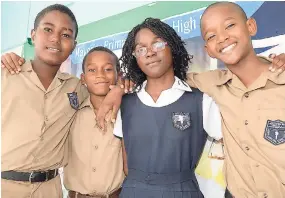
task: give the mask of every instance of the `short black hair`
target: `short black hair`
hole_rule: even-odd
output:
[[[61,4],[54,4],[45,8],[37,14],[37,15],[34,22],[34,28],[35,30],[38,26],[43,17],[48,13],[52,11],[58,11],[62,13],[67,14],[74,23],[75,25],[75,39],[77,38],[78,30],[78,26],[77,21],[74,14],[73,13],[68,7]]]
[[[108,53],[112,56],[114,57],[116,65],[115,64],[116,70],[118,73],[120,70],[120,65],[118,57],[117,57],[115,53],[114,55],[114,52],[107,48],[102,46],[98,46],[93,48],[85,55],[85,56],[82,63],[82,72],[85,73],[85,63],[88,56],[90,54],[95,51],[107,52]]]
[[[216,2],[208,6],[205,10],[202,15],[201,20],[201,22],[203,17],[209,9],[219,5],[224,5],[228,4],[231,5],[239,11],[242,17],[245,21],[247,20],[247,16],[245,12],[242,7],[237,4],[232,2],[225,1],[221,1],[223,2]],[[199,24],[202,25],[202,23]]]
[[[121,68],[125,76],[135,83],[140,90],[142,84],[146,79],[146,75],[139,67],[135,58],[132,54],[135,48],[135,38],[137,33],[142,29],[146,28],[153,32],[156,35],[166,41],[168,46],[171,48],[173,63],[174,72],[175,76],[176,76],[182,80],[186,80],[186,75],[189,68],[189,63],[191,63],[192,55],[189,55],[185,47],[185,43],[172,27],[158,19],[154,18],[146,18],[142,23],[134,27],[129,33],[123,47],[122,52],[122,56],[120,59],[122,62]]]

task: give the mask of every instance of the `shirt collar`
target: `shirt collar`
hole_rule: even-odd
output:
[[[282,85],[280,84],[285,84],[285,73],[283,72],[280,74],[276,72],[272,72],[268,70],[263,73],[263,74],[267,81],[268,80],[269,80],[276,84]],[[269,58],[264,56],[259,56],[259,58],[263,59],[268,62],[271,63],[272,63],[272,59]]]
[[[233,76],[235,76],[231,71],[227,69],[228,70],[222,70],[219,74],[218,78],[216,80],[216,85],[218,85],[218,86],[226,84],[228,81],[233,79]],[[270,80],[275,83],[278,84],[284,84],[285,82],[285,72],[282,72],[284,73],[278,75],[278,74],[268,71],[263,73],[263,74],[266,78],[266,79]],[[272,59],[268,58],[269,57],[261,56],[259,55],[258,57],[265,60],[265,61],[272,62]]]
[[[192,90],[188,84],[184,81],[175,76],[175,80],[172,87],[169,89],[174,89],[190,92],[192,92]],[[142,87],[140,91],[141,92],[146,92],[145,89],[147,82],[147,80],[143,82]]]
[[[95,109],[92,104],[90,98],[90,94],[82,103],[80,107],[79,108],[80,111],[82,109],[86,107],[92,108],[91,109],[93,112],[96,119]],[[105,119],[107,122],[111,121],[112,110],[110,110],[107,114],[105,118]]]
[[[29,72],[33,71],[31,60],[26,61],[22,66],[21,69],[22,72]],[[69,73],[64,73],[59,70],[58,69],[56,76],[58,78],[62,80],[67,80],[73,77],[71,76],[73,75],[67,74]]]
[[[272,72],[268,71],[264,74],[266,74],[268,80],[269,80],[276,84],[281,85],[285,85],[285,74],[284,70],[281,74],[276,73],[278,72]]]
[[[285,72],[279,74],[276,72],[272,72],[268,70],[268,71],[263,72],[262,74],[264,77],[264,87],[265,85],[267,80],[269,80],[276,84],[281,84],[279,85],[285,84]],[[237,76],[233,74],[230,70],[221,70],[223,71],[219,72],[219,76],[217,78],[215,82],[216,85],[219,86],[226,84],[229,81],[233,79],[233,77],[239,78]]]
[[[218,86],[224,85],[225,84],[229,81],[232,80],[233,76],[233,73],[229,70],[220,70],[222,71],[218,73],[217,79],[215,79],[214,83]]]
[[[79,109],[81,109],[85,107],[89,107],[94,110],[94,108],[90,100],[90,94],[82,103]]]
[[[32,67],[31,61],[29,60],[27,60],[21,67],[21,71],[24,72],[29,72],[33,70]]]

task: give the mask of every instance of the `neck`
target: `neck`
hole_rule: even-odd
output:
[[[162,76],[158,78],[155,78],[147,77],[147,84],[145,89],[150,95],[153,99],[155,102],[158,99],[162,91],[169,89],[173,86],[175,79],[174,75],[174,71],[172,69],[169,73]]]
[[[264,61],[260,60],[260,58],[258,58],[253,50],[250,53],[237,63],[232,65],[226,65],[231,72],[237,76],[246,87],[249,87],[264,71],[268,70],[269,63],[267,63]]]
[[[33,69],[38,76],[40,80],[42,79],[53,80],[60,67],[60,65],[56,66],[52,66],[47,64],[41,60],[37,58],[36,58],[32,61],[32,65]]]
[[[99,108],[105,97],[106,96],[100,96],[92,94],[90,94],[90,101],[96,112],[97,112]]]

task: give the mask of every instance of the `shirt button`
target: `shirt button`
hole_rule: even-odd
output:
[[[250,149],[247,145],[245,148],[248,152]]]
[[[93,172],[96,172],[96,168],[94,167],[92,168]]]
[[[247,99],[249,97],[249,93],[245,93],[244,95]]]
[[[259,164],[254,165],[257,167],[259,167]]]
[[[94,149],[97,150],[98,148],[97,144],[96,146],[95,144]]]
[[[248,120],[245,120],[245,125],[248,125]]]
[[[44,97],[46,100],[48,98],[46,94]]]
[[[45,117],[45,121],[47,122],[48,121],[48,117],[46,115]]]
[[[268,198],[268,197],[267,193],[264,193],[263,196],[264,198]]]

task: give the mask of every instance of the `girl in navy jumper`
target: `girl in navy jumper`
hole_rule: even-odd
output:
[[[215,117],[219,119],[219,111],[212,99],[198,90],[190,87],[184,82],[191,58],[188,54],[182,40],[172,28],[158,19],[148,18],[143,23],[136,26],[128,35],[122,53],[122,67],[126,74],[138,87],[138,92],[124,96],[120,110],[115,125],[114,134],[123,138],[125,153],[127,157],[125,169],[127,173],[120,197],[127,198],[144,198],[149,197],[160,198],[164,197],[175,198],[179,197],[196,198],[204,197],[199,188],[194,172],[206,142],[207,133],[217,139],[221,138],[220,121],[215,122],[210,121]]]

